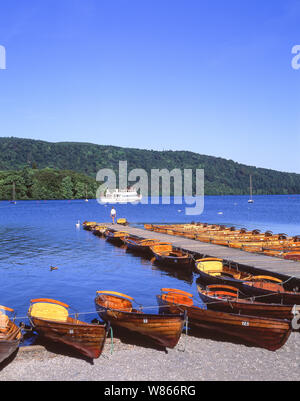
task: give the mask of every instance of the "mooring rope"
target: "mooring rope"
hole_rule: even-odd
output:
[[[110,331],[111,341],[111,346],[110,351],[111,355],[113,354],[114,350],[113,334],[113,330],[111,325],[110,327]]]

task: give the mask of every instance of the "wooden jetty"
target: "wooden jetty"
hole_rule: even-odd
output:
[[[237,264],[241,266],[246,266],[262,272],[267,272],[278,273],[284,276],[291,276],[300,279],[300,262],[277,258],[261,254],[250,253],[239,249],[229,248],[224,246],[201,242],[200,241],[177,236],[150,231],[143,228],[140,228],[115,224],[104,224],[110,229],[118,231],[128,232],[130,235],[145,239],[157,239],[162,241],[171,243],[174,247],[201,257],[213,257],[220,258],[228,262]]]

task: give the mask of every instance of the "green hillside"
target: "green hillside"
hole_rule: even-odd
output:
[[[128,160],[128,171],[134,168],[143,168],[150,174],[151,169],[192,169],[203,168],[205,172],[205,193],[208,195],[249,194],[249,174],[253,175],[253,194],[300,194],[300,174],[285,173],[268,169],[257,168],[237,163],[231,160],[184,151],[159,151],[135,149],[98,145],[86,143],[77,143],[67,142],[53,143],[36,140],[0,137],[0,196],[3,200],[10,196],[12,182],[16,181],[16,189],[19,193],[19,198],[29,199],[46,198],[51,199],[68,197],[79,198],[84,197],[83,190],[88,185],[89,196],[95,196],[95,191],[99,184],[95,182],[96,172],[102,168],[113,168],[117,173],[119,160]],[[61,192],[66,185],[70,191]]]

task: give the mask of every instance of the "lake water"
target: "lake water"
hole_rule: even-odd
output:
[[[67,303],[81,313],[87,312],[79,317],[83,320],[90,321],[97,316],[94,311],[94,299],[96,290],[110,290],[122,292],[134,297],[138,303],[147,306],[156,306],[156,296],[162,287],[178,288],[191,292],[198,298],[195,281],[197,276],[193,273],[181,275],[177,272],[152,265],[151,261],[129,253],[124,249],[115,246],[85,230],[76,228],[76,222],[90,221],[105,222],[109,221],[110,206],[99,205],[94,199],[89,201],[75,200],[73,201],[18,201],[16,206],[5,201],[0,202],[0,277],[1,283],[0,304],[14,308],[19,319],[28,323],[25,318],[29,305],[30,299],[43,297],[57,299]],[[248,196],[217,196],[205,197],[205,205],[203,214],[199,216],[185,216],[185,206],[176,204],[164,205],[116,205],[117,217],[125,217],[130,223],[139,225],[145,222],[187,222],[196,221],[229,224],[250,229],[271,230],[275,233],[282,232],[292,235],[300,234],[300,194],[291,196],[255,196],[253,205],[247,203]],[[50,271],[50,266],[58,266],[57,270]]]

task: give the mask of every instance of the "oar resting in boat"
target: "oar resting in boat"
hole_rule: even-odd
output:
[[[120,327],[135,333],[138,333],[151,339],[159,346],[171,348],[175,347],[180,338],[184,322],[184,313],[180,313],[168,315],[153,314],[143,312],[141,308],[138,310],[133,308],[132,303],[135,299],[119,292],[111,291],[97,291],[97,295],[95,299],[95,304],[97,312],[104,321],[109,322],[114,327]]]
[[[187,312],[189,324],[198,328],[207,330],[213,333],[219,333],[223,335],[229,336],[252,345],[268,349],[274,351],[284,345],[288,338],[291,332],[290,322],[284,320],[263,318],[259,317],[218,312],[204,309],[194,304],[192,295],[182,290],[167,288],[163,288],[161,295],[157,295],[158,304],[163,307],[163,311],[166,311],[166,306],[169,313],[177,313],[185,311]]]

